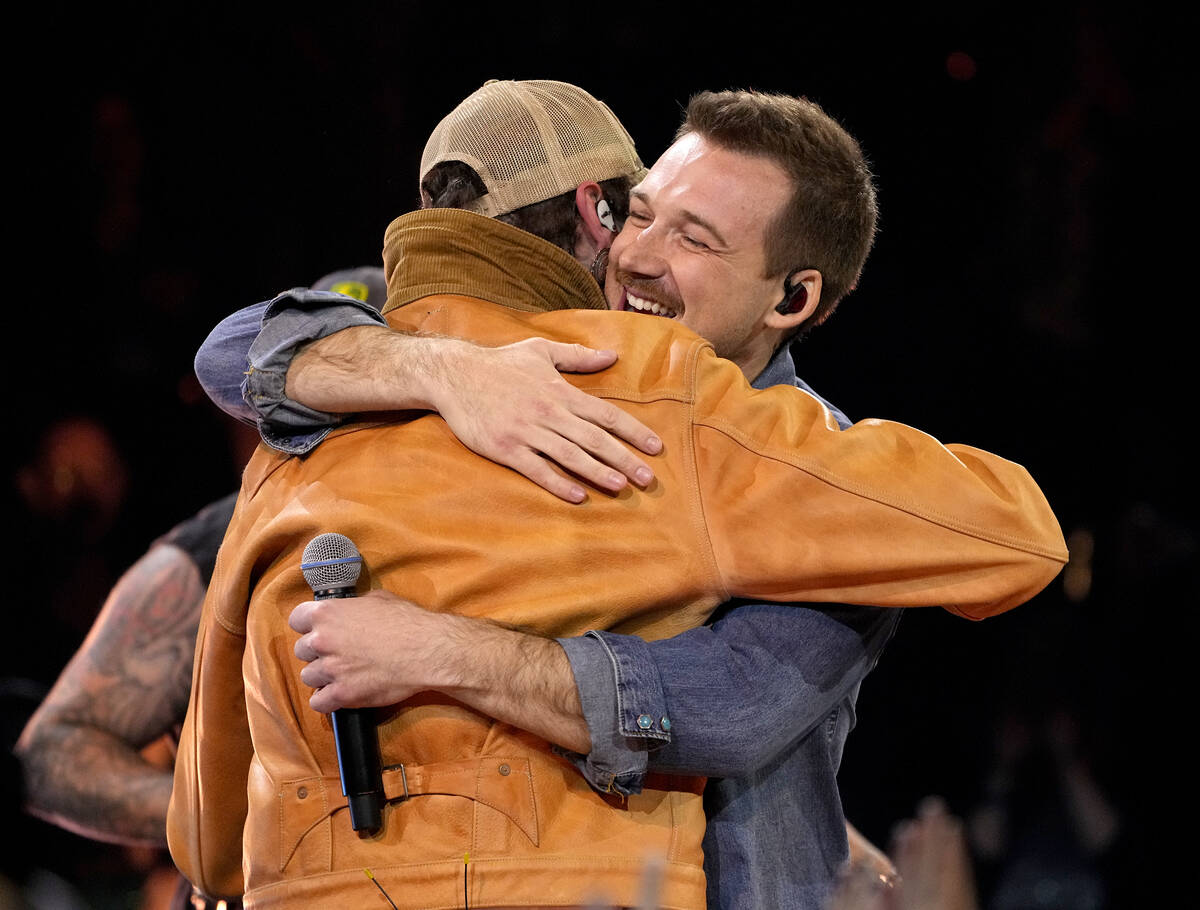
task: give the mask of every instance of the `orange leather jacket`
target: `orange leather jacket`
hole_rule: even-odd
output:
[[[1047,585],[1067,558],[1060,529],[1040,490],[1022,467],[974,448],[944,445],[908,426],[870,419],[842,432],[818,400],[790,386],[753,391],[736,366],[715,356],[706,341],[668,320],[607,311],[595,283],[569,256],[521,230],[467,212],[442,210],[409,214],[392,223],[385,239],[389,321],[395,328],[460,336],[495,346],[535,335],[619,350],[617,365],[598,374],[568,376],[579,388],[614,401],[655,430],[665,442],[653,486],[569,505],[462,447],[437,415],[343,427],[304,459],[260,448],[251,461],[205,604],[169,819],[171,853],[184,873],[210,894],[246,892],[247,907],[364,906],[381,898],[362,870],[368,867],[400,908],[462,907],[465,874],[470,906],[637,904],[640,877],[649,856],[663,862],[661,908],[704,908],[702,780],[663,781],[626,800],[595,792],[546,742],[439,696],[420,696],[381,713],[380,739],[385,775],[389,802],[380,834],[362,839],[351,830],[340,789],[330,719],[310,710],[287,618],[295,604],[312,598],[299,569],[303,547],[317,534],[336,530],[356,542],[367,566],[360,586],[385,587],[426,607],[528,626],[555,637],[604,628],[651,638],[671,636],[703,622],[715,606],[733,597],[901,606],[938,605],[975,620],[1018,605]]]

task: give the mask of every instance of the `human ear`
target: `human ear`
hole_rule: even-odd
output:
[[[790,272],[784,282],[781,299],[764,316],[764,323],[768,328],[780,330],[785,332],[800,326],[816,312],[819,304],[822,287],[822,276],[817,269],[803,269]]]
[[[603,213],[609,208],[598,182],[588,182],[579,185],[576,190],[575,203],[580,220],[583,237],[597,250],[606,248],[610,245],[615,233],[615,226],[610,212],[606,220]]]

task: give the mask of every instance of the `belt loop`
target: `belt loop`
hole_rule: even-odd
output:
[[[404,789],[404,793],[401,799],[406,800],[410,797],[405,767],[403,763],[389,765],[382,769],[385,771],[393,771],[398,769],[401,774],[402,782]]]

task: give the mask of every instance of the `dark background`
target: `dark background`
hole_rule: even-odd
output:
[[[925,4],[919,9],[812,9],[745,2],[704,13],[697,4],[571,10],[561,4],[335,4],[326,12],[197,13],[151,6],[122,12],[35,12],[9,54],[11,298],[7,388],[15,402],[5,454],[15,535],[33,546],[37,596],[12,609],[11,673],[46,686],[79,643],[112,581],[159,533],[236,486],[248,438],[205,400],[190,370],[195,348],[225,313],[341,267],[377,262],[386,223],[415,205],[419,151],[436,120],[488,78],[550,78],[579,83],[612,106],[650,164],[667,146],[690,92],[744,86],[808,95],[861,139],[880,184],[881,232],[859,288],[796,352],[801,375],[855,419],[887,416],[1024,463],[1044,487],[1076,554],[1071,569],[1029,605],[978,626],[937,611],[912,611],[862,693],[841,776],[847,815],[880,845],[926,794],[940,793],[965,818],[981,805],[1000,750],[1020,731],[1078,729],[1076,748],[1121,820],[1121,837],[1097,862],[1112,906],[1137,906],[1163,878],[1153,814],[1179,797],[1174,740],[1188,721],[1183,685],[1196,592],[1195,484],[1190,481],[1192,238],[1195,14],[1157,15],[1147,6]],[[54,487],[60,460],[82,462],[96,477],[89,494]],[[67,839],[53,848],[66,875],[75,877],[83,842]],[[980,864],[986,888],[1003,868]]]

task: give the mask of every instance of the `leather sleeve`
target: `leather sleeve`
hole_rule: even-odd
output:
[[[812,396],[792,387],[751,390],[738,368],[701,347],[695,359],[693,434],[697,482],[713,554],[728,594],[779,601],[830,602],[898,607],[939,605],[969,619],[983,619],[1024,603],[1048,584],[1068,560],[1061,528],[1040,489],[1022,466],[967,445],[945,445],[919,430],[894,422],[867,419],[840,431],[830,412]]]

